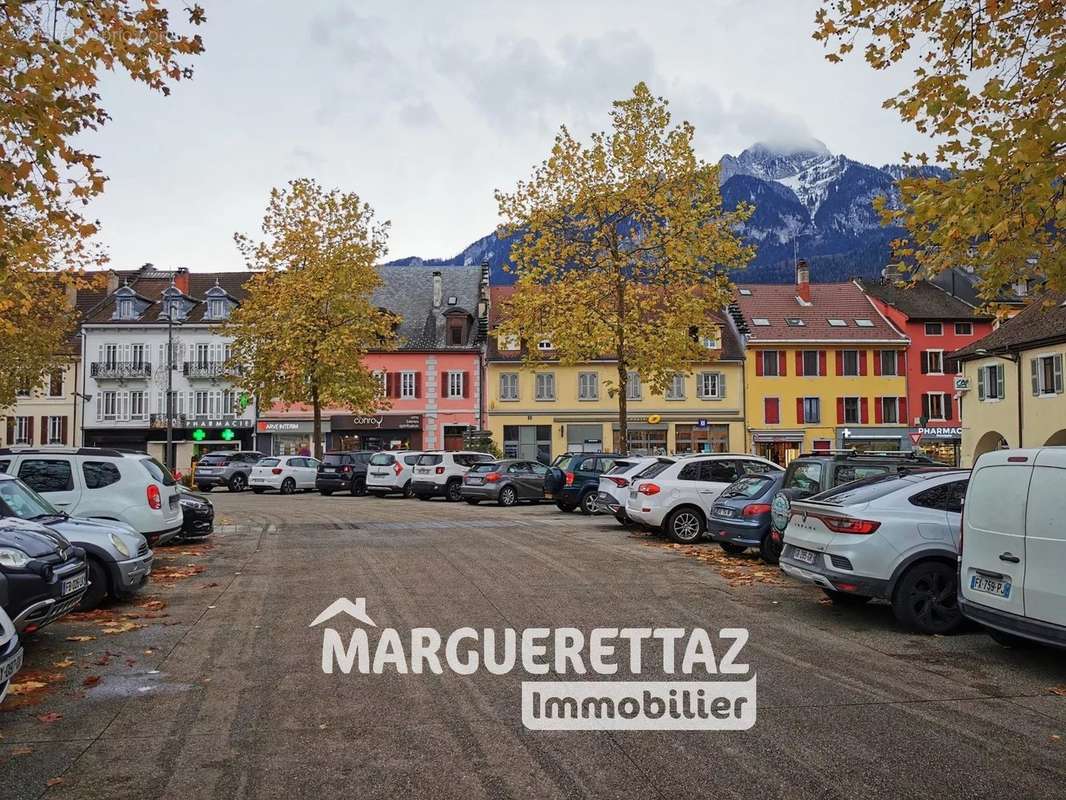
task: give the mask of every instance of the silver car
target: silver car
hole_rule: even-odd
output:
[[[61,534],[69,541],[84,549],[90,583],[78,606],[81,611],[94,608],[107,597],[122,599],[136,592],[145,585],[152,568],[153,554],[144,536],[122,522],[71,517],[60,511],[21,481],[8,475],[0,474],[0,517],[15,517],[39,523]]]
[[[23,658],[23,653],[19,638],[14,626],[4,609],[0,606],[0,702],[2,702],[7,693],[9,685],[13,677],[21,667]],[[0,576],[0,581],[5,580]]]

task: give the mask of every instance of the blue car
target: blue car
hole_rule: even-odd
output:
[[[707,527],[709,537],[718,543],[728,554],[740,554],[749,547],[759,547],[771,531],[771,501],[783,484],[785,471],[760,474],[749,474],[728,486],[715,501]]]

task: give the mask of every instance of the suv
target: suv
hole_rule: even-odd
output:
[[[412,481],[413,469],[421,454],[421,451],[379,451],[372,456],[368,464],[366,480],[367,493],[379,497],[392,493],[400,493],[406,498],[413,497]]]
[[[180,534],[184,521],[175,479],[165,467],[147,453],[103,448],[58,448],[0,448],[0,471],[16,476],[61,511],[76,517],[124,522],[146,538],[150,546],[164,543]]]
[[[544,481],[545,499],[554,499],[557,507],[564,512],[570,512],[579,508],[583,514],[593,514],[597,509],[597,499],[600,477],[613,469],[617,460],[623,457],[618,453],[564,453],[554,460]]]
[[[1066,511],[1066,447],[1047,447],[1036,449],[1017,449],[994,451],[982,455],[976,462],[965,498],[959,566],[959,603],[964,616],[985,626],[996,641],[1007,646],[1033,641],[1066,647],[1066,532],[1063,521]]]
[[[942,635],[953,631],[962,621],[957,602],[957,557],[962,505],[970,471],[929,468],[904,475],[886,474],[850,483],[792,504],[791,518],[786,528],[780,565],[785,574],[820,587],[834,604],[860,605],[874,598],[890,600],[898,623],[923,633]]]
[[[779,472],[781,467],[770,461],[750,454],[697,454],[675,457],[660,457],[632,480],[625,510],[630,519],[639,524],[662,531],[675,542],[688,544],[698,541],[707,530],[707,520],[719,495],[743,475]]]
[[[618,459],[611,470],[599,478],[596,508],[596,514],[612,514],[620,524],[627,525],[631,522],[626,514],[625,507],[631,480],[646,468],[656,461],[656,457],[642,456],[632,456]]]
[[[87,590],[89,581],[84,550],[73,545],[60,534],[38,523],[13,517],[0,518],[0,580],[7,588],[6,609],[17,631],[33,632],[77,608]]]
[[[357,452],[326,452],[318,467],[315,485],[321,495],[328,496],[337,491],[347,491],[353,496],[362,496],[366,494],[366,484],[367,468],[374,451],[359,451]]]
[[[918,468],[934,467],[943,465],[923,455],[895,451],[858,453],[851,449],[845,450],[815,452],[801,455],[788,464],[783,485],[771,502],[771,526],[760,547],[760,556],[768,564],[778,564],[783,545],[783,535],[791,513],[791,503],[829,490],[839,485],[861,479],[889,474],[901,475]]]
[[[264,455],[257,451],[213,451],[203,455],[197,463],[194,473],[194,479],[199,492],[209,492],[215,487],[226,486],[230,492],[240,492],[248,487],[251,469]]]
[[[7,693],[11,680],[21,667],[23,659],[23,650],[13,623],[1,606],[0,608],[0,702],[2,702]],[[4,602],[4,595],[7,591],[0,591],[0,605]],[[0,584],[6,584],[6,579],[0,576]],[[0,589],[4,589],[4,586],[0,585]]]
[[[435,496],[444,496],[448,501],[456,502],[462,499],[461,494],[463,479],[470,467],[475,464],[494,461],[493,456],[481,452],[459,451],[429,451],[421,454],[413,470],[412,492],[421,500],[428,500]]]

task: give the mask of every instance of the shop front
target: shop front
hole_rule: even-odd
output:
[[[268,455],[304,455],[313,454],[313,420],[303,419],[276,420],[260,419],[256,426],[256,449]],[[323,438],[327,443],[330,430],[330,422],[328,418],[322,418],[322,432]]]
[[[920,427],[910,430],[909,434],[908,445],[917,440],[914,444],[914,449],[947,466],[958,466],[961,462],[961,449],[962,427]]]
[[[911,446],[907,428],[897,427],[880,427],[871,426],[860,428],[838,428],[836,432],[836,445],[841,449],[850,449],[859,452],[910,452]]]
[[[329,449],[349,451],[362,450],[374,450],[421,449],[423,445],[423,415],[386,414],[366,415],[345,415],[330,416],[330,426]]]
[[[804,431],[800,430],[792,431],[753,431],[752,438],[754,454],[772,461],[784,467],[801,454],[805,437]]]

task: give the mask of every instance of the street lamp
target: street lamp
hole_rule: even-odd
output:
[[[171,289],[177,290],[173,280],[165,295],[165,315],[167,323],[167,333],[168,337],[167,352],[166,413],[166,446],[164,463],[168,470],[173,471],[173,407],[172,374],[174,367],[173,332],[173,325],[180,324],[180,320],[176,324],[174,319],[175,302],[172,296]]]

